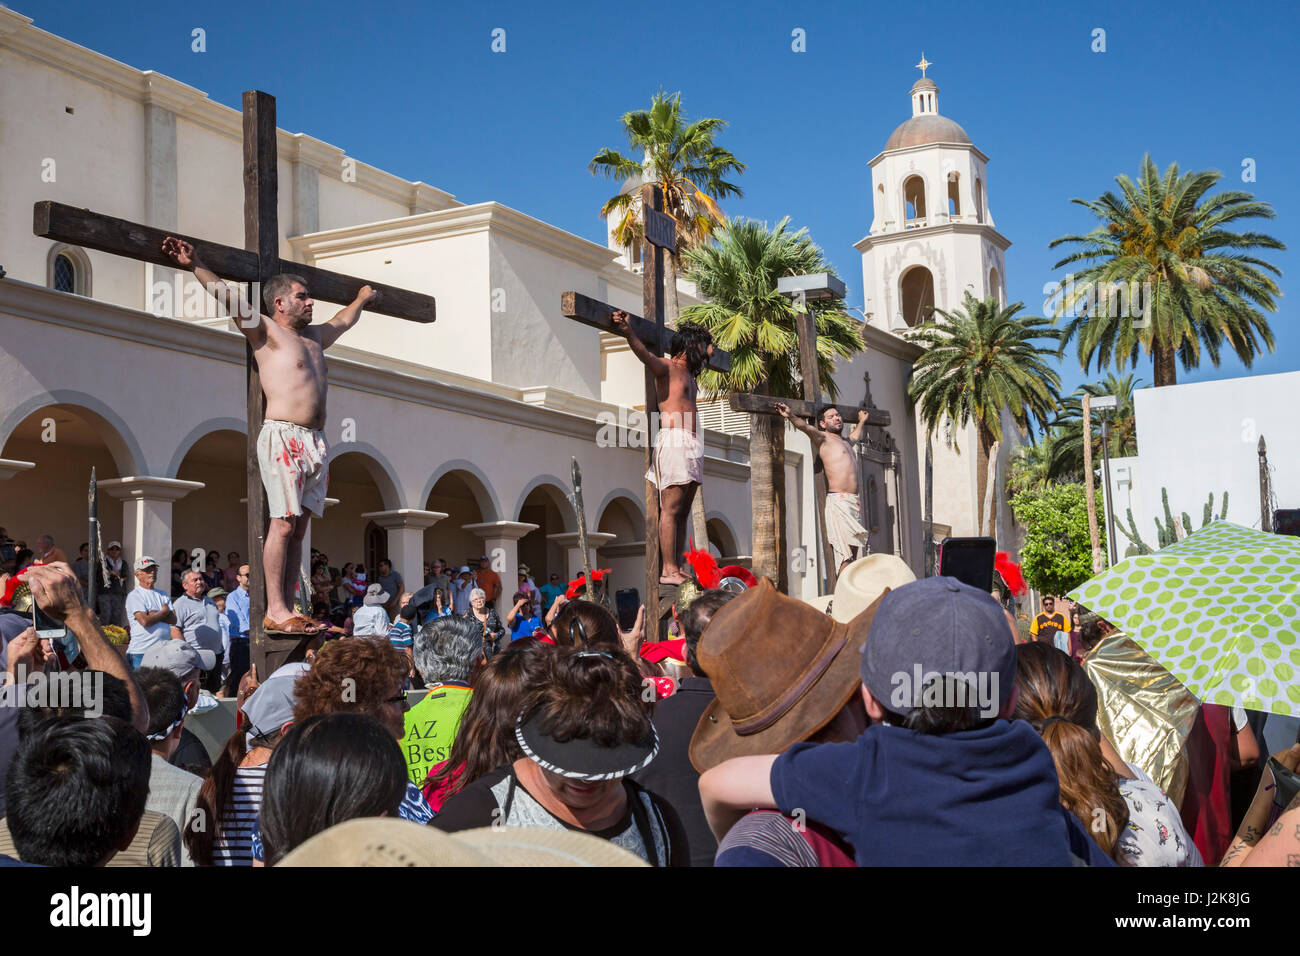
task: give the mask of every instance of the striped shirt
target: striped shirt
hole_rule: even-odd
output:
[[[413,636],[411,626],[406,620],[399,617],[392,625],[388,632],[388,637],[392,645],[399,650],[413,646]]]
[[[253,859],[251,843],[252,831],[260,809],[267,763],[262,765],[237,768],[233,785],[232,801],[222,816],[213,845],[213,863],[218,866],[251,866]]]

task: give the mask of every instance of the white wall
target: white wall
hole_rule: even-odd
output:
[[[1300,421],[1295,414],[1300,391],[1300,371],[1145,389],[1135,391],[1138,451],[1137,489],[1143,517],[1138,526],[1145,540],[1154,547],[1154,516],[1163,519],[1161,488],[1168,488],[1170,507],[1175,516],[1186,510],[1194,526],[1199,528],[1208,494],[1214,493],[1214,515],[1219,515],[1223,491],[1229,491],[1228,520],[1246,527],[1260,528],[1258,437],[1265,439],[1278,508],[1300,507]]]

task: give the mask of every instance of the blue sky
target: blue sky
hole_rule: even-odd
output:
[[[1049,241],[1090,227],[1088,214],[1068,200],[1100,196],[1120,173],[1136,176],[1142,158],[1223,172],[1222,189],[1245,189],[1273,206],[1278,219],[1254,225],[1287,243],[1288,251],[1266,254],[1283,271],[1278,312],[1270,317],[1278,349],[1254,362],[1254,374],[1300,369],[1300,335],[1290,294],[1300,277],[1300,123],[1294,98],[1300,90],[1295,43],[1300,8],[1291,3],[930,3],[892,10],[881,4],[682,3],[620,4],[437,3],[373,5],[354,2],[284,3],[34,2],[10,3],[44,29],[136,67],[166,73],[237,109],[243,89],[261,88],[277,96],[279,125],[318,137],[377,167],[445,189],[464,202],[498,201],[600,243],[605,238],[597,210],[615,187],[587,173],[589,159],[604,145],[622,149],[619,116],[646,106],[655,90],[680,91],[689,117],[722,117],[730,124],[718,140],[750,167],[738,180],[746,196],[725,203],[727,213],[806,226],[850,286],[849,304],[862,305],[860,257],[851,245],[867,233],[871,216],[869,161],[910,112],[908,94],[923,50],[940,89],[939,111],[960,123],[990,159],[988,197],[997,228],[1014,243],[1007,254],[1008,295],[1039,314],[1044,284],[1062,277]],[[1233,356],[1179,375],[1183,382],[1246,374]],[[1069,356],[1060,368],[1067,389],[1092,378]],[[206,53],[190,50],[194,27],[206,30]],[[793,29],[806,33],[806,53],[791,51]],[[505,29],[505,53],[490,50],[495,28]],[[1242,183],[1244,159],[1255,160],[1256,181]],[[1091,51],[1096,28],[1105,30],[1105,53]],[[1150,361],[1143,359],[1137,372],[1150,385]]]

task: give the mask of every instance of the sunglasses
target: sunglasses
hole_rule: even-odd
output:
[[[398,703],[400,702],[404,711],[408,709],[407,698],[406,693],[403,691],[392,697],[385,700],[385,702]]]

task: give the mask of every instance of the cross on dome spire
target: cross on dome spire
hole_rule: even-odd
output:
[[[925,59],[924,53],[922,53],[921,60],[915,66],[916,68],[921,69],[923,78],[925,78],[928,67],[934,65]]]

